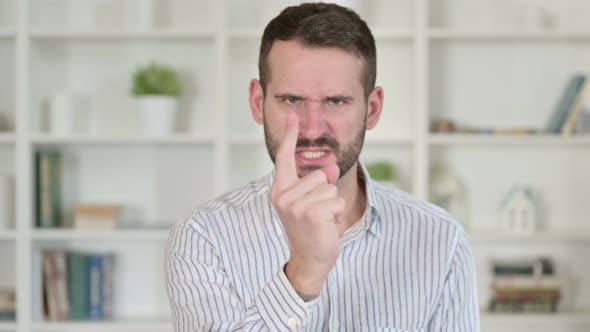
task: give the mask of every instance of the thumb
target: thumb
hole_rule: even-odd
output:
[[[322,168],[323,172],[327,175],[328,181],[328,183],[333,184],[335,184],[339,178],[340,172],[340,171],[339,167],[335,164],[330,164]]]

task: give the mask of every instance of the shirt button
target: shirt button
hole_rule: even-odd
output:
[[[337,328],[335,329],[339,328],[340,325],[339,322],[340,321],[334,320],[332,324],[334,328]]]
[[[287,322],[289,326],[290,327],[295,328],[298,324],[297,325],[297,320],[293,318],[289,318]]]

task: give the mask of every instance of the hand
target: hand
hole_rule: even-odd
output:
[[[339,255],[340,249],[340,236],[337,226],[337,215],[343,211],[345,206],[344,200],[338,196],[338,190],[335,184],[338,179],[339,169],[335,164],[331,164],[310,173],[300,179],[297,174],[295,155],[298,132],[298,121],[296,113],[290,113],[287,123],[287,130],[279,147],[275,159],[275,175],[270,194],[271,201],[280,218],[288,238],[291,256],[285,268],[285,273],[293,286],[300,294],[313,295],[319,294],[328,275]]]

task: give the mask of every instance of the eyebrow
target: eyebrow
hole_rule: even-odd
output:
[[[333,99],[340,99],[349,102],[353,101],[355,99],[351,96],[343,95],[336,95],[332,96],[328,96],[323,99],[323,101],[327,101]],[[307,98],[293,94],[287,93],[282,93],[278,94],[275,94],[274,97],[280,99],[282,99],[290,97],[294,97],[302,100],[306,100]]]

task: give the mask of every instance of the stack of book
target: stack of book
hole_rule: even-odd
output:
[[[561,287],[560,282],[555,274],[553,263],[549,258],[537,258],[521,260],[493,261],[491,265],[493,274],[492,285],[492,297],[490,301],[489,308],[489,312],[556,312],[561,294]]]
[[[14,321],[16,317],[16,298],[14,289],[0,289],[0,321]]]
[[[102,320],[112,318],[113,281],[114,255],[90,254],[60,251],[43,252],[42,264],[43,276],[43,292],[44,312],[46,319],[54,321],[69,320]]]

